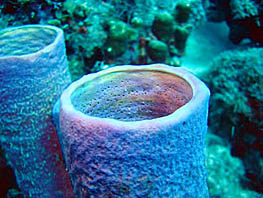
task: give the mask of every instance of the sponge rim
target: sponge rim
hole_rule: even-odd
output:
[[[1,32],[15,31],[15,30],[19,29],[34,28],[38,28],[40,29],[45,28],[49,29],[54,30],[56,34],[54,39],[53,42],[52,42],[41,49],[35,52],[25,54],[21,55],[16,55],[0,56],[0,60],[7,59],[20,58],[22,57],[26,59],[28,58],[32,59],[48,51],[52,51],[58,44],[64,37],[64,33],[63,33],[62,29],[59,28],[55,26],[47,25],[43,25],[32,24],[28,25],[25,25],[12,27],[8,27],[1,30],[0,31]]]
[[[206,102],[209,98],[210,92],[206,85],[200,80],[192,74],[185,69],[181,67],[173,67],[163,64],[159,64],[144,65],[140,66],[130,65],[126,65],[113,67],[96,73],[90,74],[84,76],[80,79],[74,82],[65,90],[61,96],[60,101],[61,106],[60,107],[62,111],[67,114],[70,114],[80,120],[84,120],[87,122],[99,122],[107,125],[118,126],[122,128],[130,129],[144,126],[159,125],[168,125],[182,122],[193,113],[195,112],[195,109],[199,107],[201,103]],[[182,78],[192,87],[193,95],[189,102],[185,104],[181,107],[172,113],[166,116],[161,117],[152,119],[135,121],[123,121],[110,118],[103,118],[91,116],[87,115],[80,111],[75,108],[71,101],[71,96],[73,92],[85,83],[93,80],[104,75],[115,72],[123,72],[134,71],[137,70],[152,71],[165,72],[171,74],[176,75]]]

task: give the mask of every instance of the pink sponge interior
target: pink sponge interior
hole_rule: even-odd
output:
[[[85,114],[91,116],[103,118],[110,118],[125,121],[136,121],[152,119],[169,115],[189,101],[193,95],[193,91],[190,85],[182,78],[176,75],[164,72],[162,71],[131,70],[127,71],[121,71],[109,73],[87,82],[75,90],[71,96],[71,100],[74,107]]]

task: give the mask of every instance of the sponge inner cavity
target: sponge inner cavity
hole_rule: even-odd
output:
[[[171,114],[191,100],[193,93],[191,86],[182,78],[174,74],[158,71],[135,70],[133,71],[126,71],[114,72],[103,75],[85,83],[76,89],[71,96],[71,101],[75,109],[87,115],[102,118],[109,118],[124,121],[135,121],[148,120],[165,116]]]
[[[41,50],[50,44],[54,41],[57,35],[56,31],[48,28],[38,27],[23,27],[19,28],[13,28],[0,31],[0,57],[13,56],[18,56],[25,55],[37,52],[37,51]]]

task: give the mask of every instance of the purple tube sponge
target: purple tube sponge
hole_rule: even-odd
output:
[[[209,94],[208,87],[194,76],[182,68],[175,68],[160,64],[144,66],[119,66],[93,74],[88,75],[73,83],[64,91],[60,99],[60,130],[59,137],[64,149],[65,162],[71,178],[76,196],[81,197],[103,198],[108,197],[131,198],[135,197],[160,198],[208,198],[208,192],[206,178],[204,147],[204,141],[207,128],[207,118]]]
[[[54,125],[52,122],[52,107],[64,88],[70,81],[70,77],[68,71],[62,30],[53,26],[30,25],[17,27],[9,28],[0,31],[0,118],[0,142],[8,162],[14,170],[17,180],[17,182],[25,197],[34,197],[48,198],[59,197],[70,198],[74,196],[69,177],[65,169],[59,144]]]

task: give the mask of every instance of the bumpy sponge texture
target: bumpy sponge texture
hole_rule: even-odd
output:
[[[98,73],[88,75],[75,82],[64,91],[60,99],[60,139],[63,145],[66,164],[77,197],[90,197],[103,198],[107,197],[124,198],[176,198],[208,198],[206,179],[204,148],[204,138],[207,127],[207,115],[209,92],[206,86],[192,75],[180,68],[174,68],[163,65],[151,65],[149,66],[121,66],[102,71]],[[92,111],[92,99],[100,100],[101,104]],[[107,94],[104,98],[98,99],[98,94]],[[125,100],[124,104],[119,103],[119,100]],[[145,102],[147,107],[140,103]],[[145,115],[140,110],[146,111]],[[129,115],[130,109],[133,115]],[[110,100],[108,105],[106,99]],[[97,80],[101,83],[96,84]],[[104,113],[99,114],[100,110]]]
[[[0,43],[6,47],[0,47],[0,90],[1,94],[0,101],[0,142],[9,164],[15,171],[17,182],[25,197],[39,197],[46,198],[63,196],[69,198],[74,197],[71,188],[69,178],[64,166],[56,132],[52,120],[51,113],[52,107],[64,88],[70,81],[70,77],[67,68],[67,62],[65,54],[65,47],[63,37],[63,32],[59,29],[51,26],[32,25],[5,29],[0,32]]]

